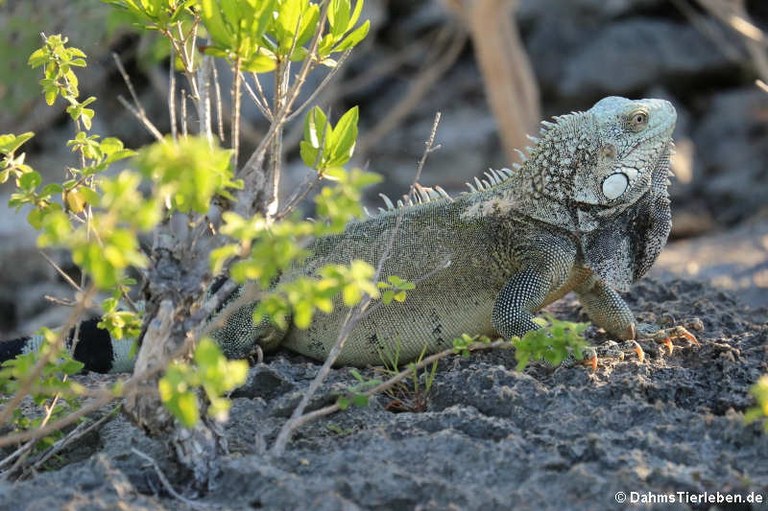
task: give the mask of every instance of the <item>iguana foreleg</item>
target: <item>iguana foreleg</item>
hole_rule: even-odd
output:
[[[548,303],[548,298],[567,281],[575,260],[575,250],[559,240],[553,239],[542,240],[542,245],[548,247],[547,253],[541,254],[527,253],[528,264],[526,268],[518,272],[506,283],[497,296],[493,309],[491,321],[494,328],[502,337],[520,336],[539,327],[533,320],[535,312]]]
[[[603,328],[611,335],[622,340],[634,340],[636,336],[635,319],[633,314],[623,298],[614,290],[605,285],[600,279],[593,275],[574,289],[591,320],[598,326]]]

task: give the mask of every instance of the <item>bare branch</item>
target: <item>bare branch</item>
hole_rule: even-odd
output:
[[[455,356],[456,352],[452,347],[425,358],[403,370],[391,378],[385,381],[363,393],[367,397],[372,397],[385,391],[390,389],[407,378],[411,377],[414,372],[430,365],[450,356]],[[337,402],[303,415],[297,419],[293,426],[295,430],[308,423],[341,410],[341,408]],[[503,348],[512,348],[514,344],[505,340],[499,340],[489,343],[483,343],[477,342],[470,345],[466,348],[471,352]]]
[[[130,77],[124,67],[120,58],[117,53],[112,53],[113,58],[120,73],[126,85],[133,100],[135,106],[131,106],[122,96],[118,96],[118,99],[124,107],[126,107],[147,129],[158,141],[164,140],[162,134],[153,123],[149,120],[132,84]]]

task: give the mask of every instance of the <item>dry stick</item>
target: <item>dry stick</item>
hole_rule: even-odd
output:
[[[176,491],[155,460],[148,455],[132,446],[131,451],[135,454],[149,463],[150,463],[164,488],[176,499],[193,508],[198,509],[209,509],[213,506],[206,504],[193,501],[183,496]]]
[[[238,55],[235,59],[233,72],[234,78],[231,94],[233,106],[231,132],[231,145],[233,152],[233,168],[237,169],[239,153],[240,122],[241,96],[241,87],[242,77],[241,72],[242,58]]]
[[[430,154],[440,148],[440,145],[435,146],[434,144],[438,125],[441,119],[441,112],[437,111],[435,115],[429,137],[425,144],[425,149],[419,161],[413,183],[410,188],[412,194],[415,192],[415,187],[419,181],[428,156]]]
[[[364,299],[348,312],[342,324],[339,335],[318,372],[303,395],[301,400],[293,411],[289,420],[284,423],[276,439],[271,451],[274,456],[281,456],[284,452],[287,445],[295,429],[306,422],[302,420],[305,410],[311,399],[327,377],[333,365],[340,354],[349,336],[360,321],[373,311],[366,311],[374,299],[368,294]],[[385,263],[391,252],[405,212],[404,207],[398,215],[394,226],[378,262],[373,281],[378,283]],[[415,176],[411,189],[414,189],[428,155],[436,149],[433,145],[435,138],[440,116],[438,112],[434,122]],[[445,266],[436,268],[423,277],[424,280]],[[383,304],[379,301],[371,310]]]
[[[242,82],[245,87],[246,91],[258,109],[267,120],[270,121],[272,120],[272,114],[269,109],[262,101],[259,96],[245,79],[241,77]]]
[[[363,393],[366,397],[372,397],[391,388],[395,385],[412,375],[416,371],[450,356],[455,356],[457,353],[454,348],[449,348],[425,358],[418,362],[413,364],[409,364],[408,368],[403,370],[391,378],[379,384]],[[332,414],[342,409],[337,402],[333,404],[310,412],[301,417],[301,423],[297,427],[316,419]],[[468,345],[467,350],[471,352],[501,348],[511,348],[515,346],[509,341],[501,339],[488,343],[482,343],[478,342]]]
[[[734,61],[740,60],[742,54],[740,48],[725,36],[726,35],[717,23],[713,23],[711,19],[703,13],[698,11],[690,4],[690,0],[670,0],[673,5],[685,16],[691,25],[705,36],[709,38],[720,52],[727,58]]]
[[[315,33],[311,42],[308,57],[304,62],[301,69],[288,93],[288,97],[283,108],[275,112],[274,119],[264,137],[240,171],[240,176],[245,182],[245,189],[250,190],[257,173],[261,171],[266,151],[275,135],[282,127],[309,73],[314,66],[313,60],[316,56],[321,36],[328,14],[329,0],[324,0],[318,25],[319,29]],[[251,205],[247,204],[246,208],[250,209]]]
[[[43,453],[26,469],[22,473],[20,477],[23,478],[31,471],[36,471],[53,456],[59,452],[65,447],[71,443],[81,438],[85,435],[104,424],[108,419],[112,418],[115,413],[120,409],[118,404],[113,409],[107,412],[101,417],[90,424],[84,423],[80,424],[63,438],[59,440],[52,446]]]
[[[218,71],[215,60],[212,59],[211,63],[213,76],[214,90],[216,105],[217,126],[219,139],[222,144],[225,140],[222,99],[221,92],[221,87],[219,82]]]
[[[321,82],[304,102],[298,107],[286,118],[286,122],[289,122],[296,118],[305,108],[313,102],[316,98],[327,86],[339,71],[348,58],[351,53],[351,50],[346,50],[339,58],[336,64],[328,73]]]
[[[471,33],[477,62],[482,73],[489,104],[498,124],[502,144],[508,157],[512,162],[516,155],[515,149],[528,146],[527,132],[535,129],[540,118],[539,93],[531,65],[524,48],[516,25],[510,11],[518,10],[519,0],[457,0],[453,2],[455,8],[461,12]]]
[[[182,134],[185,139],[188,135],[187,100],[188,100],[186,91],[182,88],[180,92],[180,95],[182,99],[181,106],[181,122]]]
[[[212,116],[210,96],[210,81],[211,75],[212,57],[208,56],[204,56],[198,71],[198,87],[199,93],[197,99],[198,104],[197,109],[199,116],[198,133],[204,135],[210,146],[213,146]]]
[[[744,0],[731,0],[727,2],[720,0],[697,0],[701,5],[741,37],[754,64],[760,77],[764,80],[768,80],[768,45],[768,39],[763,33],[750,19],[745,6]]]
[[[407,94],[389,111],[359,143],[359,154],[365,154],[385,136],[400,124],[403,119],[415,109],[435,84],[455,62],[466,42],[466,33],[456,31],[447,49],[415,78],[410,87]]]
[[[178,122],[176,114],[176,90],[175,67],[175,53],[172,45],[170,51],[169,74],[169,81],[168,92],[169,106],[168,104],[171,132],[172,140],[177,140],[178,134]]]
[[[55,269],[60,276],[78,292],[82,292],[82,288],[53,260],[46,254],[42,251],[39,251],[40,255]]]
[[[125,69],[120,58],[116,53],[112,53],[113,58],[120,73],[126,85],[133,100],[135,106],[131,106],[122,96],[118,96],[118,101],[136,117],[155,138],[159,141],[163,141],[163,135],[149,119],[137,95],[129,75]]]

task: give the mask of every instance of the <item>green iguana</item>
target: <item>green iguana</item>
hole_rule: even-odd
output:
[[[624,291],[649,270],[666,242],[672,224],[668,192],[672,138],[677,113],[671,103],[660,99],[631,100],[608,96],[585,112],[576,112],[543,122],[540,134],[513,170],[490,171],[484,180],[476,179],[471,191],[452,198],[440,188],[418,188],[396,206],[385,197],[387,208],[377,215],[349,223],[343,233],[317,239],[310,248],[312,254],[306,261],[281,275],[280,280],[314,274],[322,265],[362,259],[377,267],[383,257],[381,279],[394,275],[419,283],[403,302],[375,308],[352,331],[336,363],[356,365],[380,364],[382,352],[397,346],[401,362],[449,347],[452,339],[464,333],[511,337],[539,327],[533,320],[536,311],[574,290],[592,321],[620,340],[636,338],[635,317],[617,291]],[[316,314],[309,328],[280,330],[266,320],[256,325],[251,322],[253,305],[243,305],[225,317],[213,335],[229,358],[244,358],[260,347],[270,349],[280,346],[323,361],[337,338],[347,310],[338,300],[332,314]],[[92,322],[81,337],[75,357],[83,359],[94,350],[105,354],[91,368],[126,367],[114,346],[98,348],[111,342]],[[40,342],[33,337],[0,344],[0,357],[7,358]]]

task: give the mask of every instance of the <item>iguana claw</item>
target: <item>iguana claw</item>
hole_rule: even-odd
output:
[[[687,329],[681,326],[676,326],[674,327],[660,330],[654,334],[653,333],[652,339],[658,343],[663,344],[668,350],[671,355],[674,347],[672,340],[683,339],[689,342],[690,345],[700,346],[700,344],[694,335],[690,333]]]

